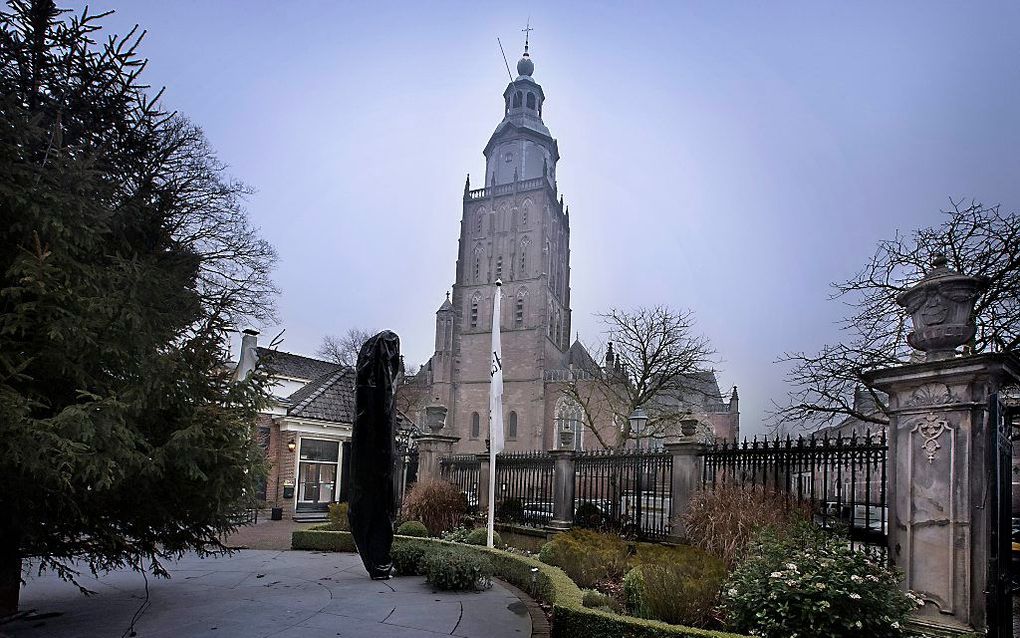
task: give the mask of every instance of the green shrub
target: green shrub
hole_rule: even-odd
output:
[[[457,548],[453,548],[443,551],[430,553],[425,556],[424,565],[426,581],[440,590],[475,590],[488,588],[491,584],[491,578],[493,574],[493,567],[488,558],[473,551],[467,551]]]
[[[470,545],[474,545],[487,546],[488,535],[487,528],[479,528],[471,531],[463,542]],[[493,543],[494,547],[503,547],[503,542],[498,532],[494,531],[493,534]]]
[[[585,608],[601,609],[612,612],[622,612],[624,608],[612,596],[596,590],[590,589],[584,589],[582,592],[582,603]]]
[[[916,607],[917,599],[899,589],[897,573],[862,552],[853,550],[846,539],[827,533],[808,523],[802,523],[783,535],[768,529],[751,543],[746,556],[738,565],[723,587],[723,609],[728,623],[735,629],[767,638],[794,636],[815,636],[825,638],[846,638],[862,636],[892,637],[905,635],[903,626],[908,612]]]
[[[779,530],[788,530],[803,521],[811,521],[811,510],[807,504],[799,504],[785,495],[758,487],[743,485],[721,485],[711,489],[702,490],[694,494],[683,516],[684,528],[687,535],[687,542],[723,560],[731,567],[743,555],[748,544],[762,528],[770,527]]]
[[[516,522],[523,519],[524,507],[522,501],[516,498],[510,498],[501,502],[497,507],[495,513],[496,519],[502,522]]]
[[[405,536],[420,537],[429,537],[429,531],[422,522],[411,520],[403,523],[396,529],[396,534]]]
[[[319,529],[296,530],[292,534],[291,549],[300,550],[310,550],[344,552],[353,552],[357,551],[352,535],[348,532]]]
[[[350,527],[348,517],[348,503],[344,502],[338,503],[330,503],[328,506],[328,511],[329,529],[335,531],[349,531]]]
[[[539,557],[543,562],[560,567],[579,587],[591,587],[599,581],[622,576],[626,570],[628,550],[625,542],[617,536],[573,528],[570,532],[559,534],[541,548]]]
[[[394,543],[391,552],[391,561],[398,574],[406,576],[424,575],[424,560],[430,548],[426,544],[412,542]]]
[[[717,603],[722,582],[726,576],[726,565],[720,560],[705,556],[705,560],[687,560],[680,562],[646,562],[636,566],[628,572],[624,579],[624,589],[628,610],[638,617],[653,619],[673,624],[705,626],[713,623],[713,611]]]
[[[633,615],[642,618],[649,618],[645,603],[644,581],[640,566],[636,566],[627,572],[623,581],[624,594],[627,612]]]
[[[431,536],[439,536],[444,532],[455,528],[467,510],[467,498],[457,486],[445,481],[432,479],[426,479],[418,482],[409,490],[404,499],[401,513],[406,520],[417,520],[424,524]]]

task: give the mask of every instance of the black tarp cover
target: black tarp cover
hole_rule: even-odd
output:
[[[358,355],[355,400],[355,418],[351,442],[349,520],[352,534],[365,567],[372,579],[388,578],[392,569],[390,554],[396,510],[396,452],[395,433],[396,423],[395,388],[400,362],[399,337],[391,331],[383,331],[366,341]]]

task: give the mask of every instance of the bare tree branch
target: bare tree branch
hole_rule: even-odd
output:
[[[825,346],[819,353],[784,352],[777,362],[793,365],[786,377],[791,389],[785,403],[775,404],[769,418],[774,427],[789,424],[810,429],[852,417],[868,423],[887,423],[885,397],[863,381],[865,372],[906,364],[916,355],[905,339],[911,328],[905,309],[896,304],[897,295],[918,282],[929,268],[934,254],[946,254],[953,269],[969,275],[988,277],[989,284],[974,308],[978,335],[968,347],[973,353],[1012,351],[1020,346],[1020,220],[1015,213],[1003,213],[998,205],[989,207],[973,201],[967,205],[950,200],[951,208],[943,212],[943,223],[879,242],[874,254],[858,274],[846,281],[834,283],[831,298],[845,304],[851,312],[839,325],[846,338],[839,344]]]

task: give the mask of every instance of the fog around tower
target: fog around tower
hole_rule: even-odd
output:
[[[1020,118],[1020,68],[1016,63],[1015,33],[1020,29],[1020,6],[1006,2],[970,5],[916,3],[740,5],[688,4],[530,7],[533,75],[547,93],[543,118],[560,145],[556,179],[570,209],[573,325],[584,341],[599,342],[594,311],[659,303],[692,308],[721,356],[721,386],[740,385],[743,433],[755,434],[770,400],[783,398],[782,370],[771,362],[784,350],[809,350],[838,339],[839,305],[827,300],[829,282],[853,276],[882,238],[933,222],[952,196],[1020,209]],[[286,350],[312,355],[324,333],[342,333],[352,326],[390,328],[399,334],[407,361],[420,364],[433,353],[434,314],[453,280],[465,173],[482,184],[484,144],[502,118],[507,73],[495,39],[500,35],[512,68],[521,54],[524,20],[519,6],[244,3],[191,3],[109,0],[89,3],[92,10],[118,9],[106,24],[123,33],[136,23],[149,30],[142,51],[152,59],[146,78],[155,86],[167,85],[166,104],[200,123],[231,172],[257,189],[248,209],[279,252],[280,307]],[[393,254],[379,254],[384,240]]]

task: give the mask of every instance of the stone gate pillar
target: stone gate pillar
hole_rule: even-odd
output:
[[[971,312],[982,281],[946,269],[944,260],[936,260],[934,269],[915,287],[902,294],[898,301],[913,314],[914,331],[907,339],[914,348],[926,352],[926,362],[871,372],[866,382],[889,395],[888,538],[891,561],[905,573],[904,587],[919,594],[926,603],[914,616],[917,623],[948,632],[983,632],[987,625],[987,589],[991,526],[990,499],[994,488],[989,477],[990,447],[996,444],[996,425],[989,422],[989,398],[1005,385],[1020,380],[1020,363],[1010,355],[993,354],[957,356],[954,349],[975,336]]]
[[[570,449],[550,450],[549,454],[553,457],[554,467],[553,496],[553,514],[547,526],[547,531],[554,533],[570,530],[573,524],[575,492],[574,450]]]
[[[459,437],[440,434],[445,424],[446,408],[439,406],[431,406],[426,408],[426,424],[429,429],[428,433],[415,435],[419,456],[418,479],[441,479],[441,459],[452,454],[454,445],[459,441]]]
[[[674,540],[681,541],[686,538],[686,531],[683,522],[683,516],[686,512],[693,494],[702,487],[704,460],[704,456],[707,446],[694,436],[685,436],[677,442],[666,443],[665,448],[672,456],[672,479],[671,490],[670,535]]]

